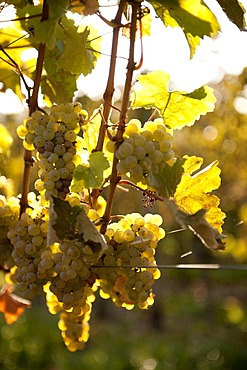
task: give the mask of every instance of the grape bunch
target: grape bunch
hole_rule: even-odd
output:
[[[60,312],[60,318],[58,326],[62,333],[65,344],[70,351],[75,351],[84,348],[89,336],[89,321],[92,308],[92,303],[94,300],[94,292],[97,288],[96,279],[96,275],[91,270],[90,265],[84,261],[84,257],[87,252],[87,247],[78,242],[69,240],[65,240],[61,243],[55,243],[46,251],[42,253],[40,265],[46,266],[53,266],[53,273],[50,277],[50,281],[46,289],[47,305],[51,313],[55,314]]]
[[[8,241],[7,234],[9,230],[15,223],[18,219],[19,213],[19,202],[18,198],[12,196],[7,198],[3,195],[0,195],[0,226],[1,230],[0,241],[0,265],[3,270],[7,270],[14,266],[14,262],[11,255],[13,248],[12,244]]]
[[[162,218],[158,215],[146,214],[144,217],[137,213],[127,215],[122,219],[117,222],[110,224],[106,232],[106,237],[109,247],[97,265],[98,267],[97,272],[99,279],[101,290],[101,296],[104,298],[111,298],[116,305],[131,309],[137,304],[139,308],[144,309],[153,304],[154,298],[152,291],[152,286],[155,280],[160,277],[160,272],[156,266],[155,255],[155,251],[158,241],[165,236],[165,232],[160,226],[162,222]]]
[[[85,302],[88,294],[88,289],[91,290],[90,286],[95,280],[90,270],[90,266],[85,262],[83,258],[85,251],[81,242],[65,240],[61,243],[55,243],[55,248],[51,246],[52,251],[47,251],[41,258],[41,264],[45,264],[49,259],[49,264],[53,266],[54,273],[50,280],[51,283],[49,289],[57,298],[59,302],[61,302],[64,310],[71,310],[78,313],[85,306]]]
[[[85,112],[81,110],[81,104],[78,102],[52,106],[49,116],[39,111],[35,111],[31,116],[24,121],[24,125],[20,125],[17,130],[18,135],[23,139],[23,144],[26,149],[31,150],[36,149],[38,161],[39,170],[38,174],[39,178],[35,183],[35,187],[40,193],[44,193],[46,198],[49,199],[51,195],[64,199],[70,190],[69,190],[75,167],[80,162],[80,158],[76,153],[81,141],[78,135]]]
[[[130,120],[126,127],[124,140],[116,151],[116,156],[119,161],[117,165],[117,169],[120,174],[127,174],[131,181],[136,183],[141,182],[146,185],[152,185],[153,181],[152,174],[160,174],[166,164],[171,165],[176,161],[172,147],[172,135],[167,131],[162,118],[158,118],[153,121],[146,122],[142,128],[140,120],[134,119]],[[111,144],[108,145],[110,151]]]
[[[61,331],[62,337],[66,346],[68,350],[72,352],[83,349],[85,345],[89,338],[89,333],[90,327],[89,322],[92,310],[92,303],[95,298],[94,293],[87,295],[86,302],[80,313],[76,314],[70,311],[62,311],[60,314],[60,319],[58,323],[58,326]]]
[[[45,269],[41,269],[40,263],[43,255],[46,254],[47,244],[48,216],[48,209],[44,208],[41,208],[41,212],[38,216],[37,213],[38,209],[36,207],[35,211],[30,209],[26,212],[22,214],[19,220],[17,220],[9,230],[7,236],[13,246],[13,250],[11,255],[15,265],[15,267],[11,269],[10,276],[10,280],[14,283],[18,283],[18,289],[21,295],[25,298],[30,299],[35,295],[43,293],[43,288],[52,273],[52,265],[51,265]]]

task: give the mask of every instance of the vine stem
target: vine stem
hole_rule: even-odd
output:
[[[115,18],[112,22],[114,25],[112,42],[110,64],[108,78],[106,88],[103,96],[104,100],[102,116],[98,139],[96,146],[95,151],[102,151],[106,133],[107,125],[111,111],[113,103],[114,86],[116,65],[118,44],[119,34],[120,28],[122,25],[121,23],[122,15],[126,6],[126,0],[121,0]],[[96,205],[98,198],[101,192],[99,189],[93,189],[91,196],[91,201],[92,205]]]
[[[38,108],[38,94],[40,85],[43,66],[45,55],[45,43],[40,43],[38,51],[38,56],[36,64],[36,73],[34,81],[34,84],[31,95],[28,102],[29,110],[29,116]],[[25,212],[28,207],[28,195],[30,182],[31,168],[33,164],[32,151],[25,149],[24,156],[24,168],[23,175],[21,196],[20,203],[20,215]],[[49,5],[47,4],[47,0],[44,0],[43,5],[42,11],[41,22],[49,18]]]
[[[128,108],[130,91],[132,85],[133,73],[135,69],[135,62],[134,58],[135,44],[136,33],[137,15],[140,8],[140,4],[141,2],[137,0],[131,3],[132,11],[131,17],[130,34],[130,42],[128,63],[123,95],[119,121],[116,135],[115,150],[112,167],[112,171],[110,179],[109,192],[105,210],[104,214],[102,218],[102,224],[100,232],[104,234],[111,217],[113,202],[114,197],[117,185],[120,179],[118,176],[117,167],[118,160],[116,156],[116,152],[119,146],[123,140],[123,134],[125,130],[125,121]]]
[[[105,137],[106,129],[106,124],[109,118],[112,106],[113,101],[114,87],[115,73],[116,67],[117,53],[119,34],[120,29],[121,25],[121,20],[126,4],[126,0],[121,0],[118,9],[115,19],[112,21],[114,25],[119,25],[113,28],[113,33],[110,64],[107,85],[103,96],[104,98],[103,111],[102,115],[103,115],[100,128],[99,133],[98,141],[96,146],[95,151],[102,151]]]

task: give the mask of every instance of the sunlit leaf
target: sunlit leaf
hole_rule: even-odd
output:
[[[138,77],[138,79],[133,88],[133,92],[131,98],[132,104],[132,108],[157,108],[163,116],[166,126],[172,129],[180,129],[185,126],[190,126],[203,115],[214,110],[215,102],[216,100],[212,88],[205,86],[200,88],[189,94],[176,91],[170,92],[168,89],[168,85],[170,78],[168,74],[162,71],[154,71]]]
[[[32,56],[30,57],[30,61],[22,61],[21,56],[22,52],[31,46],[27,38],[25,33],[20,26],[20,22],[14,22],[14,26],[3,28],[5,29],[0,29],[1,46],[0,53],[0,80],[4,85],[1,91],[5,91],[9,88],[13,90],[22,101],[23,97],[20,87],[20,78],[17,66],[19,67],[19,69],[23,74],[30,75],[29,68],[34,65],[34,60]]]
[[[219,30],[219,25],[216,18],[209,8],[200,0],[177,0],[173,1],[169,0],[161,0],[155,1],[149,1],[154,7],[158,15],[163,21],[166,26],[180,26],[184,32],[186,37],[189,42],[194,38],[203,38],[205,35],[213,37]],[[196,43],[193,41],[190,46]],[[192,52],[193,55],[193,49]]]
[[[75,170],[74,174],[74,178],[72,187],[72,191],[76,191],[78,192],[82,191],[82,187],[87,189],[92,188],[101,188],[104,178],[104,171],[109,168],[109,163],[108,161],[102,152],[94,152],[89,155],[88,165],[83,164],[78,166]]]
[[[195,157],[186,159],[184,166],[185,170],[180,182],[177,186],[174,198],[178,207],[185,213],[192,215],[203,209],[206,211],[205,218],[208,223],[220,233],[222,232],[222,226],[225,215],[219,207],[220,200],[216,195],[212,194],[212,191],[218,189],[221,183],[220,174],[220,170],[218,167],[218,160],[212,163],[201,171],[194,173],[201,165],[200,160],[202,159]],[[189,161],[189,165],[186,164],[187,160]],[[192,162],[192,161],[194,161],[194,166]]]
[[[95,58],[93,53],[90,49],[89,51],[87,43],[90,32],[88,28],[85,28],[82,32],[78,32],[78,27],[75,26],[73,20],[67,20],[65,25],[64,36],[63,40],[64,44],[64,50],[61,56],[57,61],[57,68],[65,70],[77,75],[83,74],[86,75],[92,72],[92,70],[94,67]],[[65,23],[64,19],[63,24]]]
[[[218,32],[220,28],[218,22],[216,18],[209,8],[200,0],[153,0],[149,2],[154,6],[158,16],[162,19],[165,25],[173,27],[177,26],[181,27],[184,32],[190,47],[191,51],[191,57],[194,53],[195,49],[200,42],[200,38],[202,38],[206,35],[212,37]]]
[[[28,300],[23,299],[14,294],[12,294],[12,290],[13,290],[12,286],[6,284],[2,289],[0,293],[0,312],[4,313],[5,320],[7,324],[11,324],[15,322],[19,317],[26,309],[31,307],[31,302]]]
[[[76,81],[77,77],[68,71],[60,70],[53,73],[50,68],[51,63],[45,63],[46,75],[42,79],[41,84],[41,88],[42,92],[45,96],[45,100],[47,101],[47,97],[49,98],[50,104],[61,104],[72,100],[77,87],[76,86]],[[54,60],[53,63],[54,66]]]

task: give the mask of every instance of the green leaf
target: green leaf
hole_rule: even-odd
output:
[[[55,237],[53,234],[52,239],[48,237],[50,245],[54,242],[61,241],[64,239],[74,239],[76,232],[76,226],[77,218],[81,211],[81,209],[78,205],[73,207],[66,201],[61,200],[57,198],[53,197],[51,202],[50,209],[50,217],[49,221],[51,229],[50,232],[55,231]]]
[[[203,115],[214,110],[215,103],[216,99],[213,93],[213,89],[206,86],[200,88],[189,94],[176,91],[170,92],[168,89],[168,85],[170,78],[168,74],[162,71],[154,71],[138,77],[138,80],[133,87],[133,92],[131,97],[132,107],[133,109],[140,108],[145,108],[147,109],[154,108],[158,109],[163,117],[166,126],[172,129],[180,129],[186,126],[190,126]]]
[[[78,231],[83,241],[86,245],[88,248],[89,253],[85,253],[84,258],[85,261],[90,262],[95,262],[101,257],[104,252],[108,247],[105,241],[102,236],[83,210],[82,210],[77,219],[77,223]]]
[[[160,195],[166,198],[172,197],[174,194],[176,190],[176,188],[179,183],[181,179],[181,177],[184,171],[183,165],[186,159],[182,158],[178,158],[172,167],[167,164],[165,166],[161,174],[159,175],[154,175],[154,177],[156,181],[156,185],[155,187]],[[153,186],[152,184],[149,185]]]
[[[54,61],[48,61],[48,63],[45,63],[46,76],[43,77],[41,81],[41,88],[42,92],[45,96],[45,98],[48,97],[51,103],[61,104],[72,100],[75,92],[77,88],[76,85],[77,76],[67,71],[61,70],[53,73],[52,71],[54,63]]]
[[[91,188],[101,188],[104,178],[104,171],[109,168],[109,163],[108,161],[102,152],[94,152],[90,154],[88,162],[89,162],[89,165],[80,165],[75,169],[72,187],[72,191],[80,192],[84,188],[88,189]]]
[[[56,242],[61,242],[67,239],[76,241],[77,245],[81,245],[84,253],[84,260],[88,262],[96,262],[107,248],[107,244],[97,229],[81,207],[77,206],[72,206],[66,201],[53,197],[51,201],[50,208],[49,230],[48,235],[48,244],[50,245]]]
[[[22,101],[23,95],[20,88],[20,77],[15,66],[18,65],[23,74],[30,75],[32,68],[35,64],[34,59],[30,57],[30,61],[24,61],[21,59],[21,55],[25,50],[31,46],[28,39],[23,37],[23,30],[19,21],[16,21],[12,27],[7,27],[3,29],[0,29],[1,46],[0,53],[0,81],[3,82],[4,86],[1,91],[4,91],[9,88],[13,90],[18,96]]]
[[[245,11],[243,8],[242,2],[237,0],[230,0],[232,1],[226,0],[217,0],[218,4],[219,3],[223,10],[231,21],[241,30],[243,30],[245,26],[246,21],[245,23],[244,17]]]
[[[18,96],[21,101],[23,99],[23,95],[20,88],[20,79],[19,75],[14,72],[8,68],[1,68],[2,64],[0,59],[0,81],[4,84],[2,88],[1,87],[1,92],[4,92],[9,88]]]
[[[90,31],[87,27],[82,32],[78,32],[78,26],[77,28],[72,20],[65,20],[64,18],[62,24],[64,28],[63,43],[64,41],[64,50],[63,52],[56,62],[58,70],[62,69],[70,72],[77,75],[81,74],[86,75],[92,72],[95,62],[95,56],[91,50],[88,50],[88,44],[87,44]]]
[[[220,28],[216,18],[207,6],[200,0],[161,0],[155,1],[149,1],[154,7],[158,15],[163,21],[166,26],[177,26],[181,27],[184,32],[190,46],[191,50],[191,55],[193,55],[195,48],[199,43],[201,38],[202,38],[206,35],[212,37],[216,35]]]

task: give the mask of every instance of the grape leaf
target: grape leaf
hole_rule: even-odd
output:
[[[73,239],[75,238],[77,218],[81,210],[79,206],[72,207],[67,201],[63,201],[57,198],[53,197],[51,200],[50,208],[49,227],[50,228],[49,233],[52,234],[48,236],[49,244],[63,240],[64,238],[69,239]]]
[[[145,109],[154,108],[159,110],[163,117],[166,126],[172,129],[180,129],[185,126],[190,126],[194,124],[194,122],[200,118],[200,116],[213,111],[216,99],[213,93],[213,89],[206,86],[200,88],[189,94],[176,91],[170,92],[168,89],[169,75],[163,71],[154,71],[138,77],[138,81],[133,85],[133,92],[131,96],[132,108],[147,108]]]
[[[230,0],[232,1],[226,0],[217,0],[218,4],[219,3],[223,10],[231,21],[241,30],[243,30],[245,26],[245,22],[244,15],[245,12],[242,4],[240,0],[238,3],[238,0]]]
[[[3,29],[0,29],[1,44],[0,51],[0,80],[4,85],[1,91],[5,91],[9,88],[13,90],[22,101],[23,95],[20,88],[20,77],[17,71],[15,64],[18,65],[20,70],[28,76],[30,75],[29,70],[32,65],[33,67],[34,61],[32,56],[29,61],[24,61],[20,58],[22,53],[26,48],[30,47],[30,43],[26,37],[23,38],[24,34],[19,21],[16,21],[12,27],[7,27]]]
[[[72,12],[76,12],[80,14],[83,14],[84,16],[91,15],[95,14],[98,10],[99,9],[99,5],[98,0],[84,0],[83,2],[81,1],[75,0],[71,0],[70,3],[70,9]]]
[[[102,236],[83,210],[82,211],[77,218],[77,222],[78,232],[83,241],[89,248],[90,253],[85,253],[84,256],[84,260],[88,262],[96,262],[102,255],[107,249],[108,247],[105,241]]]
[[[60,242],[66,239],[74,240],[78,243],[81,243],[82,248],[86,247],[84,258],[87,262],[93,262],[97,261],[106,249],[107,245],[103,237],[86,214],[82,207],[76,206],[73,207],[66,201],[53,197],[50,206],[49,234],[48,236],[49,244],[56,242]]]
[[[191,215],[203,209],[206,211],[205,216],[205,220],[220,233],[222,232],[222,226],[225,215],[218,206],[220,202],[219,198],[211,193],[214,190],[218,189],[221,183],[220,174],[220,170],[218,167],[218,161],[215,161],[202,170],[194,174],[194,172],[201,167],[202,159],[195,157],[185,157],[186,159],[184,166],[184,172],[174,194],[174,200],[181,211]]]
[[[189,214],[180,210],[174,201],[170,201],[168,205],[169,209],[171,210],[177,221],[183,228],[187,228],[192,231],[194,235],[200,239],[203,245],[212,250],[225,250],[225,244],[222,240],[226,237],[219,232],[217,228],[212,227],[209,222],[205,218],[206,210],[202,209],[193,214]]]
[[[80,192],[84,188],[88,189],[91,188],[100,188],[102,185],[104,179],[103,172],[109,168],[109,163],[108,161],[102,152],[94,152],[90,154],[88,162],[89,162],[89,165],[85,165],[85,164],[77,166],[74,173],[74,177],[72,187],[72,191]]]
[[[209,8],[200,0],[160,0],[156,1],[151,0],[153,1],[149,1],[154,7],[158,15],[163,21],[166,26],[180,26],[184,32],[190,46],[191,50],[191,55],[193,55],[195,48],[199,43],[201,38],[202,38],[206,35],[212,37],[219,31],[220,27],[218,22],[216,18]]]
[[[14,294],[12,294],[12,286],[7,284],[2,288],[2,289],[0,293],[0,310],[4,315],[6,323],[10,325],[11,324],[15,322],[19,317],[26,309],[31,307],[31,303],[29,300],[23,299]]]
[[[60,70],[53,73],[52,72],[53,67],[50,68],[49,60],[46,64],[45,62],[46,75],[42,78],[41,83],[41,88],[42,92],[45,96],[45,100],[48,97],[51,105],[51,103],[61,104],[67,101],[72,101],[74,94],[76,90],[76,84],[77,76],[68,71]]]
[[[186,159],[182,158],[178,158],[172,167],[167,164],[166,165],[160,175],[154,175],[155,180],[156,182],[156,186],[151,183],[150,185],[154,187],[158,190],[159,195],[164,196],[162,197],[168,198],[173,196],[176,190],[176,188],[179,183],[181,179],[181,177],[184,171],[183,165]]]
[[[65,70],[77,75],[81,74],[86,75],[92,72],[95,62],[95,56],[91,50],[88,50],[88,44],[87,46],[88,38],[90,32],[88,28],[85,28],[82,32],[78,32],[78,27],[75,26],[73,20],[63,20],[62,24],[65,25],[63,41],[64,43],[64,50],[63,52],[56,62],[58,70],[61,69]]]
[[[42,6],[40,5],[36,6],[30,5],[18,10],[17,14],[19,18],[24,18],[22,21],[22,27],[28,32],[32,29],[30,33],[32,45],[37,48],[40,43],[46,43],[46,49],[53,50],[56,46],[57,31],[59,27],[59,22],[66,12],[67,0],[56,0],[58,1],[49,0],[49,16],[47,20],[40,21],[41,17],[32,17],[37,14],[41,14],[42,10]],[[49,37],[46,36],[49,35]]]

